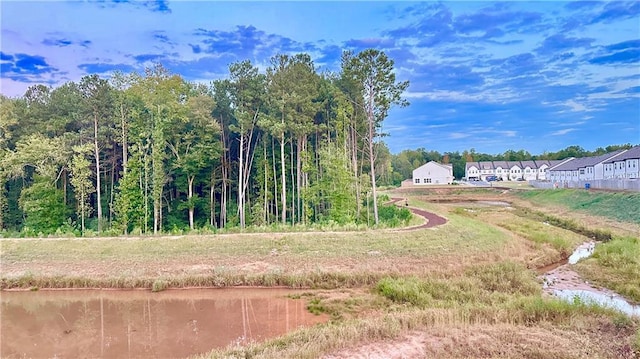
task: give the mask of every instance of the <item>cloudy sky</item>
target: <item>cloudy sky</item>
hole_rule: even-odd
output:
[[[583,2],[535,1],[413,3],[409,2],[291,2],[143,1],[113,0],[98,1],[0,1],[1,21],[0,54],[1,94],[20,97],[28,86],[40,83],[56,86],[94,72],[107,77],[112,70],[137,71],[158,61],[188,80],[206,82],[226,76],[230,62],[248,59],[265,69],[271,56],[278,53],[309,53],[321,71],[337,71],[342,50],[382,49],[396,62],[397,79],[411,82],[405,96],[411,103],[410,107],[392,110],[383,128],[391,136],[384,138],[393,152],[421,147],[442,152],[468,149],[495,154],[511,149],[524,149],[536,154],[578,144],[588,150],[612,144],[640,143],[640,1]]]

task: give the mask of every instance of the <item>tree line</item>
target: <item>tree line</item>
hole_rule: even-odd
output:
[[[391,107],[409,104],[401,97],[409,83],[396,80],[392,61],[384,52],[371,49],[358,53],[344,52],[339,73],[318,73],[309,54],[275,55],[264,73],[248,60],[230,64],[227,78],[212,81],[207,85],[187,81],[158,64],[140,73],[115,73],[108,79],[93,74],[55,88],[33,85],[19,98],[0,97],[0,230],[22,231],[28,234],[43,234],[59,232],[159,233],[175,229],[243,227],[250,225],[305,224],[316,222],[363,223],[371,216],[374,224],[397,215],[394,211],[378,211],[376,180],[388,176],[390,156],[380,138],[380,128]]]

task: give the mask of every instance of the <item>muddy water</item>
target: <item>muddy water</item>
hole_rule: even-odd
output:
[[[623,298],[618,294],[606,288],[595,287],[581,278],[571,267],[579,261],[592,255],[595,249],[595,242],[586,242],[578,247],[567,260],[542,268],[544,271],[542,278],[544,291],[549,294],[568,301],[580,300],[581,302],[594,304],[615,309],[624,313],[630,316],[640,316],[640,306],[632,304]]]
[[[191,289],[187,290],[170,290],[158,293],[143,291],[113,291],[101,290],[18,292],[1,292],[0,357],[5,358],[180,358],[233,344],[243,344],[281,335],[302,326],[307,326],[326,321],[328,317],[313,315],[306,310],[306,302],[302,299],[290,299],[285,296],[296,292],[291,290],[269,289]]]

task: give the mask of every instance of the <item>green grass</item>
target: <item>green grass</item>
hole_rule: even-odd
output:
[[[394,302],[407,303],[421,308],[434,307],[452,307],[471,304],[495,306],[505,302],[511,296],[519,296],[540,294],[541,290],[533,274],[522,265],[510,262],[504,262],[495,264],[470,267],[462,276],[454,276],[439,278],[419,278],[415,277],[395,278],[386,278],[380,281],[376,288],[377,292]]]
[[[589,238],[565,229],[554,226],[547,222],[543,222],[521,217],[516,217],[507,222],[499,223],[500,226],[533,242],[539,244],[549,244],[559,252],[562,257],[568,257],[579,244],[589,240]]]
[[[527,208],[519,207],[514,212],[516,215],[538,221],[544,224],[555,226],[599,241],[609,241],[612,237],[612,233],[607,229],[595,228],[588,228],[578,223],[571,219],[559,217],[547,214],[543,212]]]
[[[592,282],[610,289],[628,298],[640,303],[640,238],[616,238],[609,242],[598,245],[592,257],[579,263],[577,267],[579,272],[587,279]]]
[[[431,230],[405,231],[382,230],[348,233],[340,232],[308,233],[247,234],[145,238],[30,240],[3,240],[1,251],[3,263],[2,288],[37,286],[42,288],[79,287],[151,287],[155,279],[167,280],[169,286],[284,285],[318,287],[356,286],[371,283],[385,275],[397,275],[401,273],[424,272],[435,261],[457,261],[456,267],[464,267],[463,259],[494,256],[509,239],[505,233],[476,219],[453,215],[444,227]],[[260,270],[244,269],[252,263],[262,266]]]
[[[575,210],[583,211],[587,213],[625,222],[640,223],[640,193],[621,193],[591,191],[571,189],[555,189],[553,190],[534,190],[522,191],[518,193],[520,197],[531,201],[535,203],[559,205]]]

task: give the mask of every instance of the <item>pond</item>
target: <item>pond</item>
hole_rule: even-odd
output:
[[[244,344],[282,335],[297,328],[327,321],[328,316],[308,313],[305,299],[291,299],[286,295],[303,293],[294,289],[202,289],[172,290],[156,293],[140,290],[77,290],[20,292],[0,291],[2,320],[0,324],[0,351],[2,357],[111,358],[133,357],[138,358],[180,358],[235,344]]]

